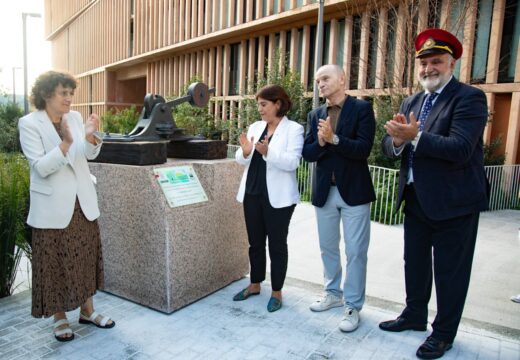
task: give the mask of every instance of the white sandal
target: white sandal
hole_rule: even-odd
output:
[[[105,329],[111,328],[115,326],[115,322],[113,320],[111,324],[107,324],[110,319],[111,318],[102,315],[95,311],[88,317],[80,312],[80,314],[79,323],[84,324],[92,324],[98,327],[99,328],[107,328]],[[101,320],[97,323],[96,318],[101,315]]]
[[[65,342],[70,341],[74,339],[74,334],[69,325],[68,321],[65,317],[64,319],[61,319],[54,322],[53,329],[54,335],[57,341],[61,342]],[[64,325],[68,326],[67,327],[63,329],[57,330],[58,326],[59,327]],[[63,336],[68,334],[72,335],[67,337]]]

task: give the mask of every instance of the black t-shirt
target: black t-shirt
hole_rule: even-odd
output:
[[[266,163],[262,155],[255,148],[254,151],[253,156],[250,164],[246,181],[246,185],[245,190],[246,194],[253,195],[267,195],[266,172]],[[262,134],[260,139],[264,139],[267,134],[268,129],[266,125],[266,128]],[[269,142],[271,138],[268,138],[268,142]]]

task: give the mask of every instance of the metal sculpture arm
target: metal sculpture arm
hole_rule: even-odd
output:
[[[182,135],[182,129],[177,128],[171,111],[177,106],[185,102],[189,102],[192,106],[205,107],[209,101],[210,93],[214,93],[214,89],[208,89],[207,84],[197,82],[191,84],[188,89],[188,95],[166,102],[164,98],[160,95],[148,94],[145,96],[143,109],[141,112],[140,117],[135,127],[128,135],[114,134],[105,134],[104,139],[106,141],[124,142],[137,141],[154,141],[171,139],[172,140],[188,140],[193,137]]]

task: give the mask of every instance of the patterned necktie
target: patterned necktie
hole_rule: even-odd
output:
[[[439,94],[434,92],[427,95],[427,98],[421,112],[418,120],[420,121],[419,130],[419,131],[423,131],[426,121],[431,110],[433,106],[433,102]],[[410,169],[412,169],[413,161],[414,149],[411,149],[410,152],[408,160],[409,168]]]

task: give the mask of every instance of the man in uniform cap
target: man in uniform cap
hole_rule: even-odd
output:
[[[406,307],[397,319],[383,322],[378,325],[382,330],[396,332],[407,330],[425,331],[433,279],[435,280],[437,300],[437,314],[432,324],[432,333],[418,349],[416,355],[423,359],[435,359],[443,356],[452,346],[462,314],[469,283],[480,212],[488,207],[487,183],[483,163],[483,142],[482,137],[488,115],[485,95],[481,90],[459,82],[452,76],[456,61],[462,54],[462,45],[452,33],[439,29],[427,29],[417,36],[415,43],[418,79],[424,90],[405,99],[400,108],[400,112],[385,124],[387,133],[382,143],[384,153],[391,157],[402,156],[397,207],[405,200],[404,244]]]

